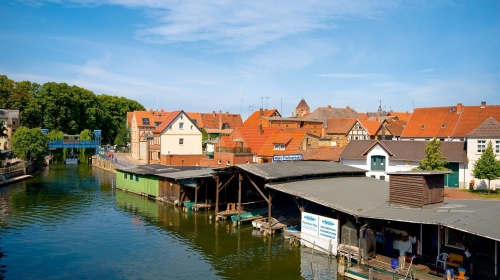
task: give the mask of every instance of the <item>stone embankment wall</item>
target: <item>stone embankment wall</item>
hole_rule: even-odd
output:
[[[92,166],[107,170],[112,172],[116,172],[116,168],[122,168],[125,167],[121,165],[109,160],[102,158],[98,156],[92,156]]]

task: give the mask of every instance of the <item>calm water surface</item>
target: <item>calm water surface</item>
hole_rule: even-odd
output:
[[[185,212],[171,205],[156,202],[111,188],[110,183],[115,174],[81,164],[77,165],[55,165],[43,170],[32,179],[0,187],[0,279],[202,279],[336,279],[336,261],[316,252],[311,256],[311,250],[292,246],[279,234],[271,238],[262,236],[249,225],[238,228],[228,222],[214,222],[214,211],[194,212]]]

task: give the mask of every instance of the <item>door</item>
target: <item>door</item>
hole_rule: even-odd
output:
[[[458,188],[459,186],[459,163],[448,163],[445,167],[451,170],[453,172],[450,174],[446,174],[445,177],[445,186],[449,187]]]

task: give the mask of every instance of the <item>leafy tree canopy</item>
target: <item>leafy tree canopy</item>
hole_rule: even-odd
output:
[[[80,140],[92,140],[92,135],[93,135],[91,131],[88,129],[86,129],[81,132],[79,138],[80,136]]]
[[[48,82],[42,85],[27,81],[15,82],[4,75],[0,75],[0,107],[7,109],[16,109],[20,111],[21,119],[21,124],[29,128],[47,128],[51,131],[63,131],[68,134],[76,134],[86,129],[90,130],[101,129],[103,142],[112,142],[115,138],[122,123],[126,121],[126,112],[146,109],[136,101],[121,97],[105,95],[96,95],[91,91],[76,86],[72,86],[62,83]]]
[[[425,149],[426,157],[420,161],[419,166],[414,170],[427,171],[439,171],[439,170],[443,171],[450,170],[445,167],[448,163],[447,159],[441,153],[438,149],[440,148],[441,142],[435,138],[432,140],[427,142]]]
[[[130,133],[126,123],[125,121],[120,127],[117,133],[117,135],[114,141],[114,143],[118,146],[127,146],[127,145],[129,142],[130,137]]]
[[[480,179],[484,179],[488,180],[488,195],[490,192],[490,181],[497,179],[500,175],[500,160],[497,160],[494,153],[493,148],[492,142],[489,141],[486,148],[482,153],[481,156],[474,164],[472,172],[474,177]]]
[[[22,159],[27,161],[32,160],[36,162],[39,165],[43,164],[44,157],[46,154],[46,150],[48,146],[48,136],[42,133],[42,131],[38,128],[29,129],[29,128],[22,126],[15,132],[12,138],[12,149],[15,154]]]
[[[47,132],[47,136],[49,140],[63,140],[64,136],[64,133],[60,131],[54,130]]]

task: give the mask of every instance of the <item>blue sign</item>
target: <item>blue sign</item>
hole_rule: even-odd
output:
[[[281,162],[296,161],[300,161],[303,159],[302,154],[291,154],[287,155],[273,155],[273,162]]]

